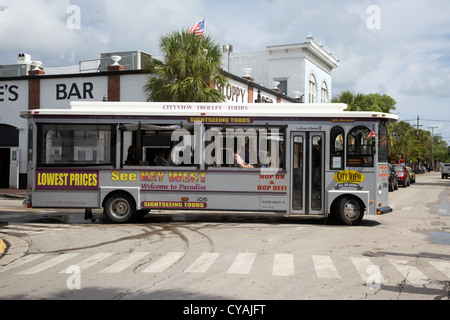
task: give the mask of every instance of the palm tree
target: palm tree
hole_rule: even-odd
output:
[[[180,32],[176,31],[161,37],[160,42],[160,48],[162,52],[162,61],[157,59],[151,58],[148,64],[148,70],[151,74],[144,88],[149,101],[158,102],[224,102],[225,98],[223,94],[215,88],[216,84],[223,86],[226,84],[227,80],[222,72],[221,67],[222,52],[220,46],[213,41],[209,36],[203,37],[198,37],[184,30]]]
[[[396,109],[396,101],[392,98],[386,94],[382,95],[378,94],[366,94],[354,93],[350,91],[342,91],[338,96],[333,98],[332,101],[334,103],[344,103],[348,105],[347,111],[374,111],[379,112],[390,113]]]

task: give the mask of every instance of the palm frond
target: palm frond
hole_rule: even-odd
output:
[[[147,70],[151,73],[144,87],[146,93],[149,101],[198,102],[224,102],[225,98],[222,93],[215,89],[211,88],[211,83],[225,84],[227,80],[221,69],[221,63],[222,55],[220,45],[215,43],[210,37],[200,38],[190,34],[185,29],[180,32],[173,32],[161,37],[160,42],[160,47],[162,55],[162,60],[152,59],[148,62]]]

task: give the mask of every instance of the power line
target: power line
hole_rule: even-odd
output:
[[[419,119],[422,121],[438,122],[450,122],[450,120],[437,120],[423,119]],[[402,121],[408,122],[417,121],[417,119],[413,119],[409,120],[404,120]]]
[[[450,122],[450,120],[436,120],[422,119],[424,121],[439,122]]]

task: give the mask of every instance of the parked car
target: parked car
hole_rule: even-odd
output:
[[[411,183],[415,183],[416,177],[416,175],[411,167],[406,167],[410,175],[410,179]]]
[[[410,186],[410,176],[408,171],[404,165],[402,164],[393,164],[393,166],[396,172],[399,183],[401,183],[405,188],[409,186]]]
[[[395,170],[391,164],[388,164],[389,168],[389,191],[399,190],[398,189],[398,180],[397,175]]]
[[[449,177],[450,173],[450,163],[443,163],[441,169],[442,180],[443,179],[445,179]]]

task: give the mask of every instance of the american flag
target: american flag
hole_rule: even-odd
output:
[[[197,23],[192,26],[189,31],[190,34],[194,34],[195,36],[204,37],[205,35],[205,20],[202,21]]]

